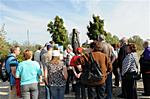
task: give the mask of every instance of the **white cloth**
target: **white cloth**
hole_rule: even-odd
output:
[[[40,55],[41,51],[39,50],[37,50],[34,54],[34,60],[38,62],[40,62]]]

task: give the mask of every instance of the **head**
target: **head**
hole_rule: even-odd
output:
[[[150,39],[146,39],[148,40],[144,41],[143,47],[145,48],[150,47]]]
[[[127,45],[127,52],[129,53],[138,51],[137,50],[137,48],[135,44],[133,43],[131,43]]]
[[[101,51],[101,42],[92,42],[90,45],[91,51]]]
[[[83,47],[80,47],[76,48],[76,53],[78,54],[82,54],[83,49],[81,48]]]
[[[16,56],[20,54],[20,47],[18,46],[14,46],[10,49],[11,53],[12,53],[16,55]]]
[[[32,52],[33,51],[31,51],[27,49],[27,50],[24,51],[23,54],[25,60],[33,59],[32,58],[32,54],[33,56]]]
[[[47,45],[47,51],[51,50],[52,48],[52,46],[51,45]]]
[[[105,40],[105,36],[101,34],[102,35],[98,35],[98,41],[100,41],[100,42]]]
[[[57,59],[55,60],[60,60],[60,51],[58,50],[53,50],[52,53],[52,60]]]
[[[117,50],[119,48],[119,44],[112,44],[112,47],[115,49],[113,50]]]
[[[41,50],[43,48],[40,46],[38,46],[38,50]]]
[[[125,37],[123,37],[120,41],[120,43],[121,45],[128,44],[128,39]]]
[[[73,49],[71,45],[70,44],[66,47],[68,48],[66,49],[69,54]]]

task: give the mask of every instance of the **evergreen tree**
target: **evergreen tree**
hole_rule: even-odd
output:
[[[48,30],[51,35],[53,41],[57,44],[65,46],[68,44],[68,34],[66,28],[65,30],[63,19],[58,16],[56,16],[54,20],[54,22],[50,21],[47,26],[48,27],[47,32]]]
[[[88,32],[87,34],[90,40],[97,40],[99,35],[105,35],[105,37],[107,33],[105,32],[104,27],[104,20],[100,19],[100,17],[98,16],[93,15],[93,22],[90,21],[89,24],[89,26],[87,26]]]

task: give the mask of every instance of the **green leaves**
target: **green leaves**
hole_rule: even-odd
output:
[[[57,15],[54,19],[54,22],[50,21],[47,26],[48,27],[47,31],[51,34],[53,34],[51,36],[53,41],[58,44],[61,45],[66,46],[68,42],[68,34],[66,28],[65,30],[63,19],[58,16]]]
[[[93,15],[93,22],[90,21],[89,24],[89,26],[87,26],[88,31],[87,34],[89,38],[89,39],[93,40],[97,40],[98,38],[97,39],[98,35],[101,35],[99,34],[104,35],[105,33],[105,31],[103,27],[104,27],[104,20],[100,19],[100,17],[98,16]]]

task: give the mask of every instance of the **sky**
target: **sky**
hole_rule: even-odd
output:
[[[22,44],[26,42],[28,40],[27,35],[27,31],[29,31],[29,39],[30,43],[35,44],[44,44],[52,39],[50,35],[48,31],[47,33],[47,24],[51,21],[49,20],[54,21],[55,16],[57,15],[64,19],[64,25],[69,33],[71,33],[73,28],[76,28],[80,33],[79,35],[81,44],[82,43],[84,43],[88,38],[86,34],[87,32],[87,26],[89,25],[89,21],[93,21],[92,19],[92,15],[94,14],[100,16],[101,19],[104,19],[104,28],[108,33],[109,31],[112,35],[116,35],[120,38],[125,37],[131,37],[134,35],[138,35],[143,39],[150,39],[150,0],[0,0],[0,29],[4,23],[5,24],[6,38],[7,41],[11,42],[16,41]]]

